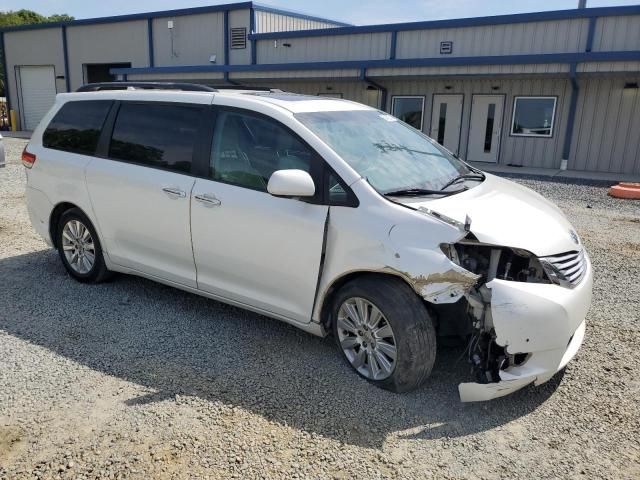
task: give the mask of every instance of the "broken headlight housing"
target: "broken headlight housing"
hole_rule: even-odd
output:
[[[442,244],[441,249],[450,260],[469,271],[483,277],[482,283],[486,283],[496,278],[503,280],[533,283],[551,283],[552,279],[536,256],[525,250],[507,247],[485,244],[469,239],[465,239],[455,244]]]

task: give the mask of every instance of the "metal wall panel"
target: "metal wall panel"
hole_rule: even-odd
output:
[[[133,67],[145,67],[149,65],[147,24],[146,19],[137,21],[123,22],[108,24],[98,24],[82,26],[72,26],[67,28],[69,69],[71,89],[75,90],[84,83],[83,74],[83,64],[102,63],[117,63],[130,62]]]
[[[242,27],[246,27],[247,34],[249,34],[250,24],[250,12],[249,8],[244,10],[234,10],[229,12],[229,29]],[[229,64],[251,64],[251,42],[247,41],[246,48],[242,49],[230,49],[229,54]]]
[[[625,62],[588,62],[577,65],[577,73],[601,73],[624,72],[640,72],[640,61],[627,61]]]
[[[614,77],[594,76],[580,80],[580,93],[577,108],[571,154],[569,161],[569,169],[605,172],[626,173],[640,173],[640,99],[640,91],[636,88],[624,88],[626,83],[640,82],[640,75],[628,77]]]
[[[371,68],[366,71],[369,77],[377,77],[420,76],[424,75],[435,76],[460,75],[531,75],[555,73],[565,73],[569,72],[569,64],[524,64],[522,65],[492,65],[462,66],[425,67],[381,68]]]
[[[280,79],[284,79],[339,78],[343,77],[350,78],[359,78],[359,69],[341,69],[339,70],[295,70],[283,72],[279,71],[266,71],[230,73],[230,78],[233,79]]]
[[[380,96],[378,91],[372,90],[367,90],[367,86],[364,82],[358,81],[334,81],[328,79],[325,81],[275,81],[265,85],[265,82],[247,82],[247,85],[266,86],[277,88],[290,92],[312,95],[316,95],[321,94],[341,96],[343,98],[365,104],[374,107],[378,106]]]
[[[598,18],[594,38],[592,51],[617,51],[640,50],[640,14],[633,16],[615,16]]]
[[[174,17],[154,18],[153,23],[153,38],[155,66],[196,65],[206,65],[213,54],[217,56],[217,64],[224,64],[224,12]],[[173,21],[173,29],[168,29],[168,21]]]
[[[423,131],[427,134],[430,130],[430,124],[433,94],[464,94],[460,149],[460,155],[464,158],[467,154],[467,147],[472,98],[472,94],[505,94],[505,106],[502,127],[499,163],[532,167],[559,168],[561,159],[570,94],[570,84],[567,78],[531,78],[509,79],[500,77],[493,79],[484,78],[472,79],[459,78],[426,80],[389,80],[380,82],[389,89],[389,106],[393,95],[425,95],[425,119]],[[514,97],[519,95],[558,96],[553,135],[551,138],[510,137],[511,119]]]
[[[7,71],[5,76],[9,88],[11,107],[16,110],[20,106],[16,75],[16,66],[21,65],[52,65],[55,70],[55,75],[63,78],[65,74],[61,27],[48,29],[26,31],[6,32],[4,35]],[[56,79],[56,92],[66,92],[65,78]]]
[[[287,31],[309,30],[316,29],[331,28],[339,26],[335,23],[329,22],[324,22],[276,13],[256,10],[256,33],[263,33]]]
[[[396,58],[419,58],[491,55],[503,55],[576,52],[584,51],[588,29],[588,19],[574,19],[570,20],[552,21],[487,26],[407,31],[398,32]],[[453,50],[451,54],[440,55],[440,45],[441,41],[453,41]]]
[[[425,97],[424,125],[423,132],[430,132],[431,113],[434,94],[464,94],[462,125],[460,137],[460,155],[466,157],[472,94],[505,94],[505,104],[502,128],[499,163],[530,167],[559,168],[561,160],[571,88],[568,78],[553,78],[489,79],[462,79],[458,78],[426,80],[395,80],[379,81],[388,89],[387,112],[393,95],[417,95]],[[509,136],[514,97],[519,95],[558,96],[553,134],[552,138],[530,138]],[[333,80],[319,81],[292,81],[279,79],[268,83],[246,81],[242,83],[273,87],[294,92],[315,95],[320,93],[331,94],[342,94],[343,98],[378,108],[381,92],[367,89],[367,83],[360,81]]]
[[[225,82],[215,81],[223,79],[223,74],[215,72],[192,72],[190,73],[164,73],[142,74],[134,74],[128,75],[127,81],[175,81],[180,82],[207,83],[220,84]]]
[[[351,60],[375,60],[388,58],[391,39],[391,33],[372,33],[348,35],[312,37],[272,40],[262,40],[257,42],[258,63],[263,64],[302,62],[313,62]]]

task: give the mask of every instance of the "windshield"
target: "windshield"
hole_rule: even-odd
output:
[[[390,115],[379,111],[362,110],[356,111],[321,112],[299,113],[295,117],[326,143],[378,191],[383,194],[403,190],[417,189],[440,190],[458,176],[473,173],[464,163],[450,154],[425,135]]]

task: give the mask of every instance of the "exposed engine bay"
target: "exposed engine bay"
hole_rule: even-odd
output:
[[[455,334],[468,336],[469,340],[465,354],[472,367],[474,377],[478,383],[485,384],[501,381],[499,372],[513,366],[523,365],[529,357],[528,352],[508,353],[504,345],[498,345],[490,307],[492,291],[485,285],[495,279],[517,282],[552,284],[541,263],[536,256],[524,250],[484,244],[479,242],[470,233],[466,238],[455,244],[444,244],[440,247],[450,260],[468,271],[480,276],[476,284],[459,302],[457,321],[464,321],[465,325],[459,324],[452,328],[447,326],[441,334]]]

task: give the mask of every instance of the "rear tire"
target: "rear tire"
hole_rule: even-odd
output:
[[[99,238],[91,222],[79,208],[73,208],[64,212],[60,217],[57,228],[57,242],[59,255],[66,270],[76,280],[83,283],[100,283],[110,278],[113,274],[106,268]]]
[[[358,374],[377,386],[397,393],[411,391],[423,384],[430,374],[436,359],[436,334],[431,317],[424,303],[406,283],[398,278],[377,275],[363,277],[347,283],[335,296],[331,311],[331,319],[334,336],[344,358]]]

